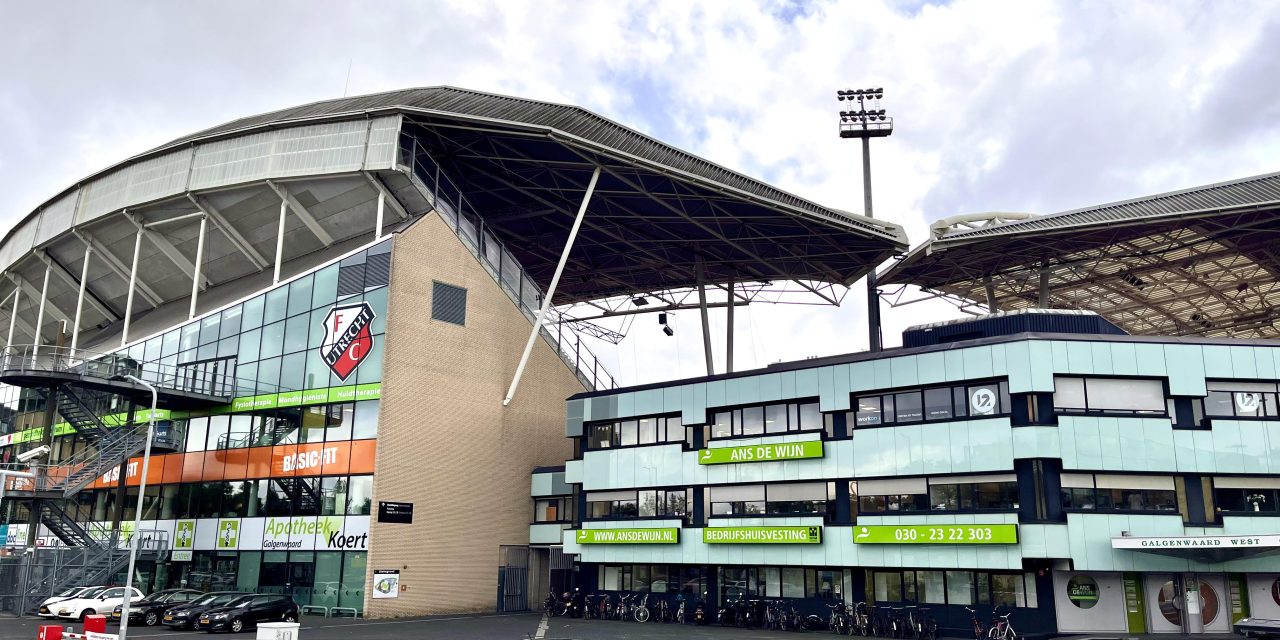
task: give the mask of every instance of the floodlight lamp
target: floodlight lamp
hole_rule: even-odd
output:
[[[667,313],[663,312],[658,314],[658,321],[660,325],[667,325]]]
[[[644,306],[648,304],[648,300],[643,296],[637,296],[632,301],[635,306]]]
[[[663,332],[666,336],[670,337],[674,335],[674,330],[669,325],[663,325]]]

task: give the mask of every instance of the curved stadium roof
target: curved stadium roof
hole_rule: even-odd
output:
[[[23,294],[18,333],[32,336],[33,292],[48,265],[53,265],[45,333],[73,307],[86,245],[94,248],[87,285],[85,326],[107,330],[122,318],[135,234],[144,229],[135,315],[190,296],[199,212],[212,219],[200,287],[214,289],[260,275],[274,259],[277,213],[283,199],[290,210],[283,258],[296,272],[329,250],[372,238],[377,194],[392,196],[388,223],[405,224],[435,210],[450,220],[496,268],[511,263],[539,290],[546,289],[592,170],[603,171],[555,300],[557,304],[693,286],[699,262],[709,282],[798,280],[822,296],[822,286],[847,285],[907,246],[900,226],[825,207],[706,161],[579,108],[447,87],[430,87],[324,101],[237,120],[175,140],[83,179],[24,218],[0,241],[0,268]]]
[[[1280,338],[1280,172],[1026,219],[994,216],[989,224],[976,224],[971,218],[950,227],[938,225],[932,238],[911,250],[906,257],[879,275],[884,284],[913,284],[930,291],[979,303],[987,300],[986,288],[989,282],[996,307],[1003,310],[1038,307],[1042,269],[1045,273],[1051,307],[1093,310],[1133,334]]]

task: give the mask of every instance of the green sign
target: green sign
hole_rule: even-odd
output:
[[[799,442],[781,443],[703,449],[699,451],[698,463],[702,465],[758,462],[818,458],[822,458],[824,453],[822,440],[812,440]]]
[[[234,549],[238,547],[239,519],[225,519],[219,521],[216,539],[216,547],[219,549]]]
[[[822,526],[750,526],[748,527],[707,527],[703,529],[703,542],[707,544],[822,544]]]
[[[677,544],[679,540],[679,528],[620,528],[618,529],[581,529],[576,532],[576,543],[581,544]]]
[[[857,544],[1013,544],[1018,543],[1017,524],[964,524],[962,525],[870,525],[856,526],[852,528],[853,541]]]

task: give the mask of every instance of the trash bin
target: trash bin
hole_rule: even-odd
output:
[[[257,624],[256,640],[298,640],[300,623],[278,622],[271,622]]]

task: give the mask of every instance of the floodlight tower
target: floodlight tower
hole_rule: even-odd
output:
[[[867,217],[873,217],[869,140],[874,137],[887,137],[893,132],[893,122],[880,105],[884,88],[837,90],[837,100],[848,105],[841,104],[839,134],[841,138],[858,138],[862,140],[864,212]],[[879,299],[876,274],[874,268],[867,274],[869,346],[871,352],[882,351],[882,342]]]

